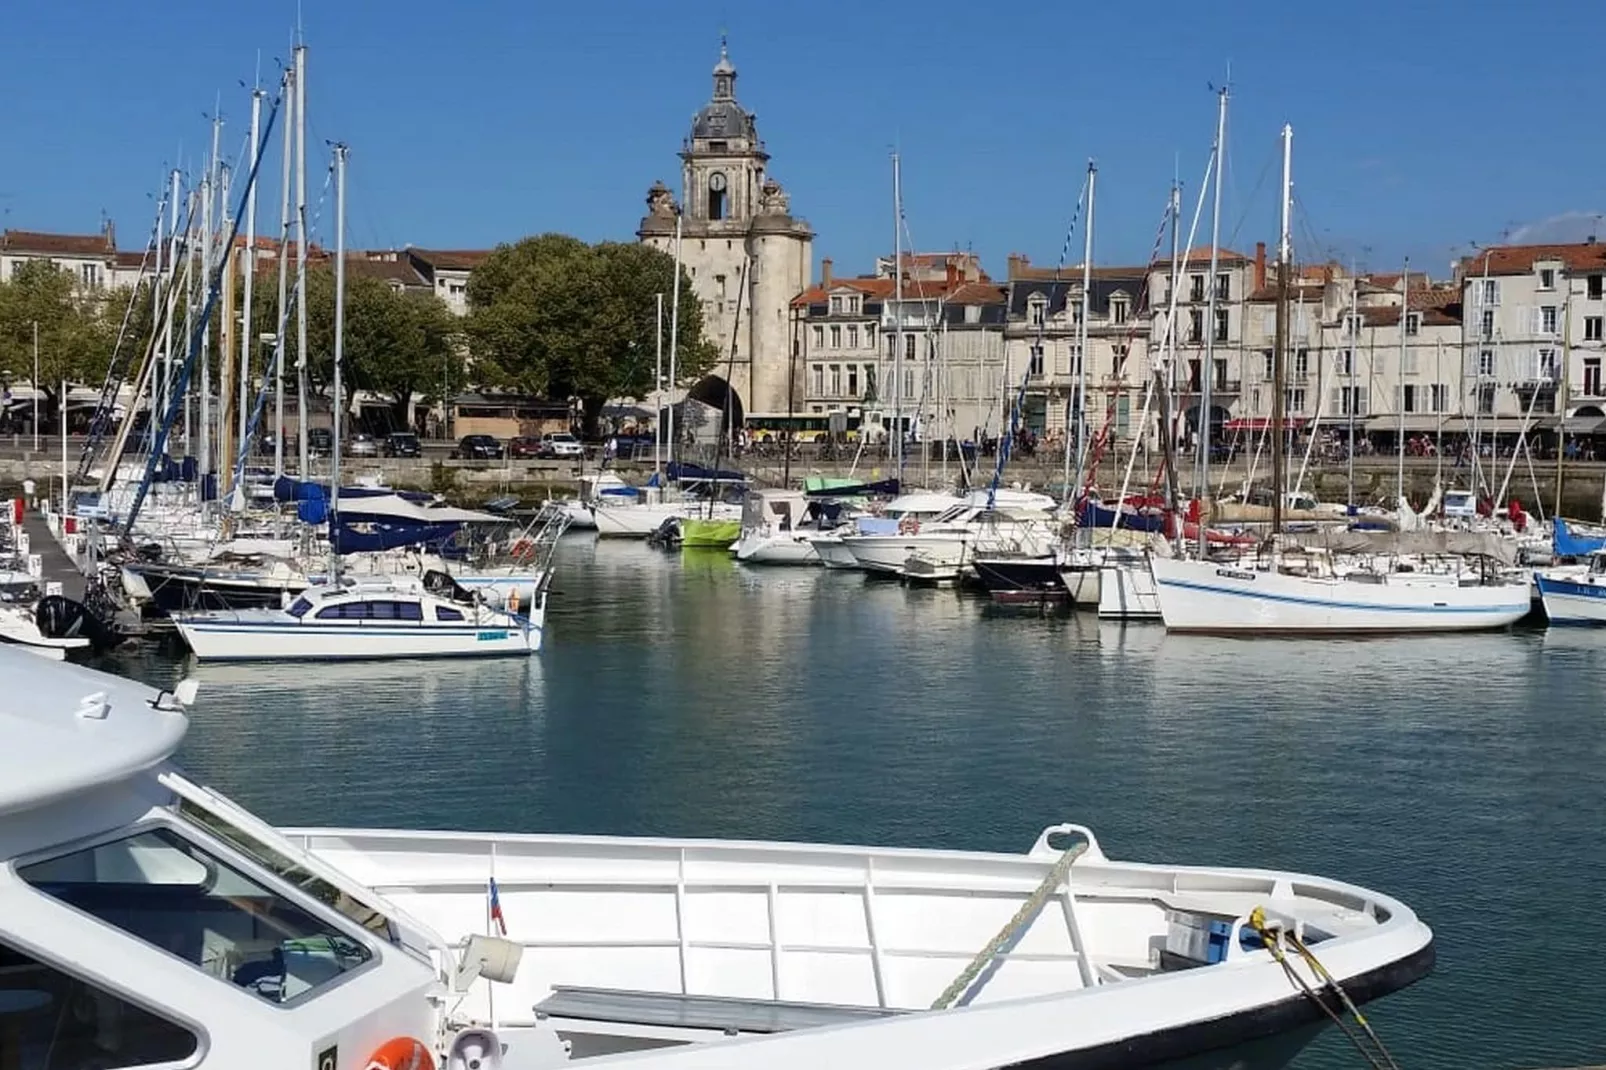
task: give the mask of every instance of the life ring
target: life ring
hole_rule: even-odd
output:
[[[436,1062],[431,1052],[421,1041],[407,1037],[396,1037],[382,1044],[369,1058],[364,1070],[435,1070]]]
[[[920,525],[918,518],[908,515],[906,515],[898,521],[898,533],[901,535],[915,535],[919,533]]]

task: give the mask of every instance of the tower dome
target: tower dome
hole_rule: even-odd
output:
[[[693,140],[746,138],[756,140],[756,128],[753,116],[736,101],[734,87],[738,72],[730,60],[726,43],[722,36],[719,60],[713,70],[713,94],[711,100],[694,116],[691,134]]]

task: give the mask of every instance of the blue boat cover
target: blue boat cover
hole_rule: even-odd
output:
[[[1107,508],[1096,502],[1088,501],[1083,504],[1078,514],[1078,524],[1084,528],[1108,528],[1115,526],[1129,530],[1162,534],[1165,529],[1165,517],[1159,513],[1148,514],[1125,510],[1119,511]]]
[[[1567,528],[1565,521],[1558,517],[1553,520],[1553,552],[1560,557],[1584,557],[1596,551],[1606,547],[1606,537],[1582,537],[1573,535]]]
[[[743,473],[737,471],[716,469],[686,462],[671,462],[666,468],[667,478],[673,481],[687,482],[710,481],[746,482],[748,477]]]

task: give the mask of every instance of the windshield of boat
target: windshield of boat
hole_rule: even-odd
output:
[[[292,605],[287,610],[288,614],[296,618],[300,618],[304,616],[311,607],[311,602],[304,597],[298,597]]]
[[[271,1003],[283,1004],[309,995],[373,960],[372,949],[207,847],[161,822],[74,852],[16,867],[16,874],[39,891],[192,964],[216,978],[249,991]]]

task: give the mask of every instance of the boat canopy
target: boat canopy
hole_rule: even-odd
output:
[[[376,552],[410,546],[421,546],[447,557],[460,555],[464,548],[457,537],[466,523],[507,524],[507,518],[488,513],[443,506],[427,506],[393,494],[360,498],[347,502],[342,491],[339,513],[330,521],[330,541],[336,553]]]
[[[1517,549],[1515,542],[1495,534],[1482,532],[1418,531],[1405,533],[1354,531],[1331,531],[1316,539],[1301,539],[1308,545],[1319,545],[1335,553],[1393,555],[1413,554],[1427,556],[1457,555],[1489,558],[1509,567],[1516,565]]]
[[[1606,548],[1606,537],[1576,535],[1568,528],[1566,522],[1558,517],[1553,520],[1553,551],[1557,557],[1584,557]]]
[[[895,478],[870,482],[865,482],[849,478],[837,477],[809,476],[804,479],[805,493],[812,498],[828,497],[832,498],[880,496],[895,497],[901,493],[901,482]]]
[[[687,462],[670,462],[665,469],[665,477],[672,482],[725,482],[746,483],[749,477],[738,471],[709,468],[701,465]]]
[[[280,502],[323,500],[328,498],[328,484],[311,481],[296,480],[286,476],[280,476],[274,482],[273,497]],[[414,502],[430,502],[434,497],[426,492],[396,490],[391,488],[367,486],[342,487],[339,497],[344,501],[352,499],[395,496]]]

